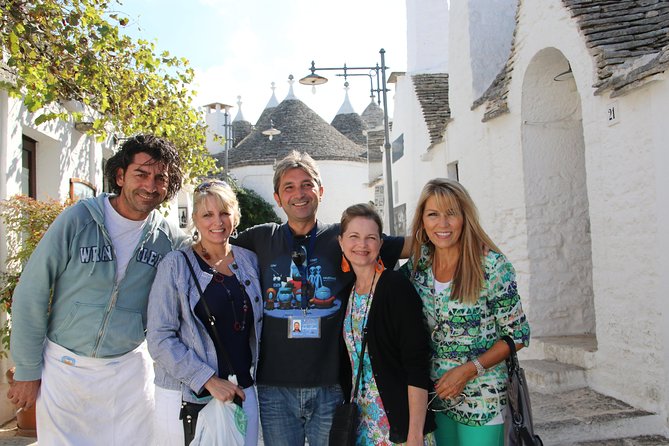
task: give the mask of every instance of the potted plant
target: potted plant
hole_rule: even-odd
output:
[[[0,340],[2,344],[0,351],[0,358],[8,358],[11,332],[11,310],[13,293],[25,264],[49,226],[65,207],[71,204],[69,200],[63,203],[54,200],[40,201],[21,195],[16,195],[7,200],[0,201],[0,218],[5,226],[5,231],[7,247],[7,256],[4,270],[0,272],[0,311],[7,312],[6,320],[0,327]],[[19,435],[34,435],[34,407],[17,412],[17,425],[19,429]],[[7,371],[7,378],[10,385],[13,381],[13,367]]]

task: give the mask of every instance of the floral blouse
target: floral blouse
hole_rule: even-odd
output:
[[[518,344],[529,345],[530,329],[518,295],[514,268],[504,255],[492,251],[484,258],[485,266],[484,271],[485,281],[478,300],[474,305],[450,300],[451,286],[436,294],[435,281],[427,247],[423,244],[417,270],[413,273],[414,263],[412,258],[402,267],[402,271],[410,278],[423,302],[423,309],[431,336],[432,357],[431,362],[431,377],[435,382],[448,370],[476,358],[488,350],[502,335],[509,335]],[[484,425],[498,415],[506,404],[506,382],[508,374],[506,365],[503,361],[486,371],[483,375],[468,382],[464,389],[465,401],[446,412],[448,416],[458,422],[473,426]]]
[[[356,446],[389,446],[397,444],[390,441],[390,426],[373,372],[367,348],[363,358],[363,368],[359,391],[356,401],[360,408],[360,420],[356,440]],[[353,372],[353,387],[357,374],[362,338],[363,329],[366,324],[368,306],[372,304],[368,294],[360,295],[353,289],[348,305],[344,322],[343,333]],[[423,446],[436,446],[436,441],[432,432],[424,436]]]
[[[371,362],[367,351],[365,351],[363,359],[363,369],[357,401],[361,411],[356,444],[361,445],[392,445],[389,439],[390,425],[382,403],[377,385],[372,372]],[[354,291],[349,303],[344,322],[344,337],[351,362],[353,374],[353,384],[354,386],[358,370],[363,328],[366,323],[368,307],[372,302],[368,294],[360,295]]]

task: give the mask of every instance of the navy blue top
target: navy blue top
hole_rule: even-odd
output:
[[[249,342],[249,338],[253,324],[253,313],[251,304],[235,276],[228,276],[215,272],[196,252],[196,257],[201,270],[213,273],[214,278],[202,293],[211,313],[216,320],[215,327],[236,374],[239,386],[243,388],[250,387],[253,383],[250,371],[252,360],[252,354]],[[218,366],[218,376],[225,380],[230,373],[228,365],[215,341]],[[194,308],[195,314],[203,323],[212,337],[211,327],[207,319],[201,299]]]

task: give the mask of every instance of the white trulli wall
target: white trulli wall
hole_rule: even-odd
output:
[[[457,161],[460,181],[468,188],[479,208],[483,225],[516,267],[521,295],[531,323],[533,336],[590,333],[596,336],[595,364],[588,372],[588,383],[593,389],[666,417],[669,413],[669,321],[666,301],[669,291],[669,145],[669,84],[666,73],[612,100],[608,92],[595,96],[596,64],[575,21],[560,0],[520,1],[517,16],[515,2],[450,1],[448,58],[450,121],[446,127],[443,142],[427,152],[426,132],[409,73],[398,80],[393,135],[401,131],[405,137],[405,156],[393,165],[393,173],[405,183],[401,188],[396,205],[404,203],[411,215],[418,193],[428,176],[448,176],[447,164]],[[506,61],[481,64],[492,48],[511,48],[510,23],[515,26],[512,72],[506,96],[509,111],[484,122],[485,104],[476,106],[484,80],[499,73]],[[499,8],[496,21],[485,20],[481,8]],[[409,29],[423,29],[434,24],[425,17]],[[408,12],[420,7],[420,0],[408,0]],[[553,80],[570,66],[573,74]],[[615,109],[616,119],[610,122],[610,109]]]
[[[40,200],[52,199],[63,201],[69,197],[71,177],[84,180],[96,186],[98,192],[102,191],[102,166],[103,152],[110,149],[111,140],[99,144],[93,137],[74,130],[74,122],[52,121],[38,126],[34,124],[34,120],[39,114],[28,113],[20,99],[9,97],[6,91],[0,89],[0,201],[22,193],[26,179],[23,169],[22,157],[23,137],[27,137],[35,141],[35,197]],[[6,398],[2,398],[0,406],[0,422],[4,423],[14,416],[14,407]],[[5,372],[12,364],[11,359],[3,359],[0,363],[0,394],[5,395],[7,391]],[[0,262],[4,268],[7,252],[5,228],[0,223]],[[3,312],[0,316],[0,323],[4,323],[7,315]]]

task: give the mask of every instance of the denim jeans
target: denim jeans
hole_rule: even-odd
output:
[[[268,446],[304,446],[306,437],[310,446],[327,446],[330,427],[336,406],[343,401],[343,396],[340,386],[336,385],[323,387],[303,388],[282,387],[257,385],[264,444]]]

